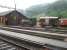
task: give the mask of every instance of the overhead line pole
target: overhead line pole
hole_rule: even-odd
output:
[[[16,11],[16,4],[15,0],[14,1],[15,9]]]
[[[16,1],[14,0],[15,10],[16,22],[17,25],[18,23],[18,17],[16,13],[17,8],[16,10],[17,6],[16,8]]]

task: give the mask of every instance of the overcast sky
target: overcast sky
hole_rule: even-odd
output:
[[[55,2],[57,0],[15,0],[16,6],[17,4],[17,9],[23,9],[24,10],[29,7],[33,5],[41,4],[45,3],[44,4]],[[14,4],[14,0],[0,0],[0,5],[11,7],[15,7]],[[0,12],[6,11],[11,9],[3,8],[0,7]]]

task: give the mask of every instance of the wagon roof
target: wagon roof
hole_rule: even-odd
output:
[[[49,18],[59,18],[57,17],[53,17],[49,16],[51,17],[45,16],[47,17],[39,17],[44,19]]]

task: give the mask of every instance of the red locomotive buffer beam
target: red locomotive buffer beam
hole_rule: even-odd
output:
[[[60,26],[67,26],[67,19],[59,19],[60,23],[59,21]]]

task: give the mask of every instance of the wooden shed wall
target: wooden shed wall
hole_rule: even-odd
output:
[[[17,11],[12,11],[12,12],[6,15],[8,23],[8,25],[20,25],[21,24],[21,20],[24,19],[26,19],[26,16],[23,15]]]

